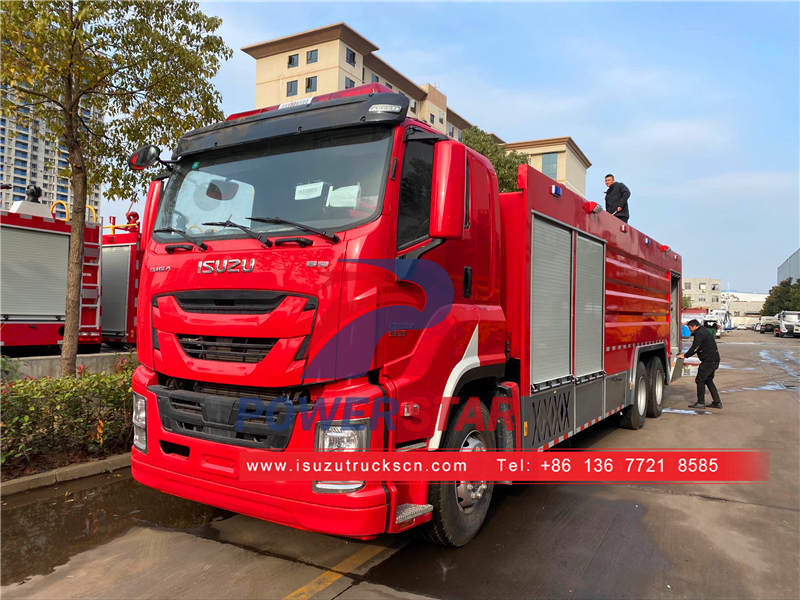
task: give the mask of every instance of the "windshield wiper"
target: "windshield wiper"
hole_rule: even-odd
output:
[[[282,224],[289,225],[304,231],[315,234],[333,243],[338,243],[341,239],[335,234],[306,225],[278,217],[250,217],[247,219],[254,221],[270,224]]]
[[[229,219],[225,221],[213,222],[207,222],[201,223],[205,226],[217,226],[227,228],[238,228],[252,238],[257,240],[266,247],[268,248],[272,247],[273,243],[270,239],[266,238],[262,239],[261,235],[253,230],[243,225],[234,222]]]
[[[199,242],[186,233],[185,231],[178,229],[169,227],[165,228],[154,229],[152,233],[175,233],[201,250],[206,251],[209,247],[203,242]]]

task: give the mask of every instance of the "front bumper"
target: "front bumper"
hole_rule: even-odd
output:
[[[373,506],[361,506],[352,508],[328,505],[274,495],[256,490],[216,482],[152,464],[151,457],[133,449],[131,464],[133,476],[138,482],[166,493],[256,518],[311,531],[351,537],[370,537],[383,533],[386,529],[388,507],[384,490],[377,494],[371,493],[379,503]],[[321,500],[328,496],[317,495]]]
[[[254,517],[302,529],[351,537],[372,537],[386,531],[390,506],[390,486],[379,483],[369,483],[357,492],[338,494],[314,492],[311,481],[246,481],[239,478],[241,456],[248,448],[170,432],[163,427],[156,396],[151,389],[156,381],[155,373],[144,367],[139,367],[134,374],[132,385],[133,391],[146,397],[147,410],[147,452],[132,449],[131,465],[133,478],[143,484],[173,495]],[[309,431],[296,425],[285,451],[306,450],[314,447],[314,427]],[[377,435],[374,443],[382,445],[382,435]],[[274,457],[279,460],[283,452],[273,450]]]

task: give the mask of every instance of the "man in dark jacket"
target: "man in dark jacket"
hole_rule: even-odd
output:
[[[607,187],[605,199],[606,210],[610,213],[627,224],[629,217],[628,202],[631,192],[623,182],[616,182],[612,174],[605,175],[605,183]]]
[[[709,388],[713,401],[711,408],[722,409],[722,403],[717,389],[713,381],[714,374],[720,363],[720,358],[714,336],[708,328],[702,327],[697,320],[693,319],[687,323],[693,338],[692,347],[684,354],[678,354],[679,358],[687,358],[697,354],[701,362],[695,379],[697,387],[697,403],[689,405],[689,408],[705,408],[705,387]]]

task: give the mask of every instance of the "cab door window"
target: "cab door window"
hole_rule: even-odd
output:
[[[403,161],[400,185],[398,213],[397,248],[401,249],[412,245],[428,237],[430,224],[430,211],[432,187],[434,145],[428,142],[410,140],[407,144]]]

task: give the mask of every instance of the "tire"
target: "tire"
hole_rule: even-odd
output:
[[[662,361],[659,358],[655,357],[650,360],[649,366],[647,412],[647,417],[656,418],[662,415],[663,408],[663,398],[665,374]]]
[[[494,484],[490,482],[451,482],[431,483],[429,490],[429,501],[433,506],[432,520],[427,524],[425,533],[430,540],[440,545],[452,547],[461,547],[470,541],[478,532],[483,524],[491,502]],[[464,403],[454,416],[444,440],[443,449],[467,451],[484,450],[492,451],[495,447],[494,432],[487,431],[487,427],[482,431],[478,431],[472,423],[467,424],[458,432],[454,428],[464,410],[469,408],[469,403]],[[489,423],[489,412],[485,405],[481,403],[481,416],[485,425]],[[479,499],[475,499],[471,494],[479,494]]]
[[[633,396],[634,400],[633,404],[623,410],[620,422],[621,427],[634,430],[639,429],[644,425],[646,416],[648,400],[648,382],[649,378],[648,374],[648,370],[644,362],[639,361],[637,365],[635,377],[634,392]]]

